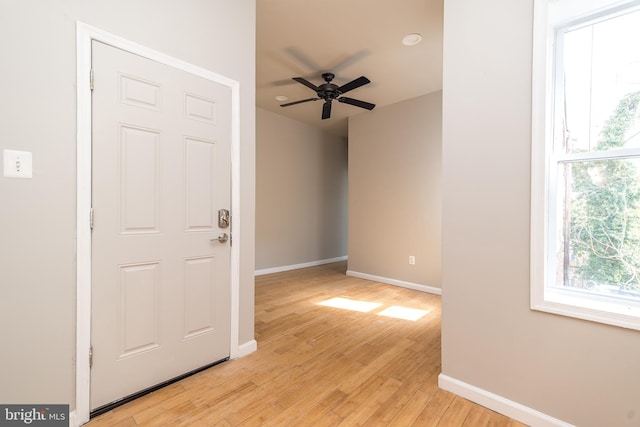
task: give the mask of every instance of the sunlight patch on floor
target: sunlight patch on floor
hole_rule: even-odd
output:
[[[370,312],[384,305],[384,304],[340,297],[335,297],[316,304],[323,306],[349,310],[365,313]],[[430,312],[427,310],[416,309],[399,306],[390,306],[377,313],[378,315],[400,319],[414,321],[418,320]]]
[[[424,316],[430,312],[426,310],[416,309],[398,306],[391,306],[382,311],[378,313],[378,315],[400,319],[414,321],[416,321]]]
[[[365,313],[375,309],[381,306],[383,304],[371,302],[356,300],[349,299],[345,298],[337,297],[318,303],[318,305],[326,306],[335,308],[346,309]]]

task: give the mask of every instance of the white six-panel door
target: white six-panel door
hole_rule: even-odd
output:
[[[230,243],[217,240],[221,233],[230,234],[230,228],[218,227],[218,209],[230,209],[231,88],[95,41],[92,45],[92,67],[94,71],[94,88],[92,96],[92,203],[94,214],[92,237],[92,309],[91,342],[93,349],[93,365],[91,369],[91,409],[96,408],[229,356],[230,351]]]

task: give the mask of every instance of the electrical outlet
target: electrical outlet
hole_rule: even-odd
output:
[[[3,150],[4,166],[4,176],[14,178],[32,178],[32,153],[23,151],[7,150]]]
[[[411,265],[415,265],[415,256],[409,256],[409,264]]]

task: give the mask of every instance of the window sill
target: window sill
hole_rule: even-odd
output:
[[[640,302],[592,295],[587,293],[558,289],[546,289],[544,297],[537,301],[532,300],[531,309],[547,312],[621,327],[631,329],[640,330]]]

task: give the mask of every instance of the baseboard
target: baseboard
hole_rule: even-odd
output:
[[[252,340],[250,341],[239,345],[238,352],[238,357],[240,358],[248,355],[256,351],[257,351],[257,342],[256,340]]]
[[[574,427],[573,425],[557,419],[533,409],[474,386],[463,382],[440,373],[438,380],[438,384],[441,389],[451,392],[464,398],[490,409],[530,426],[541,427]]]
[[[78,427],[79,425],[76,418],[76,412],[75,410],[71,410],[69,414],[69,426],[72,427]]]
[[[437,295],[441,295],[441,289],[439,288],[409,282],[367,274],[349,270],[345,273],[349,276],[360,278],[392,285],[406,288],[423,292]]]
[[[340,261],[343,261],[347,259],[347,256],[338,257],[329,259],[315,261],[292,265],[271,268],[256,270],[254,274],[258,276],[281,272],[322,265]]]

